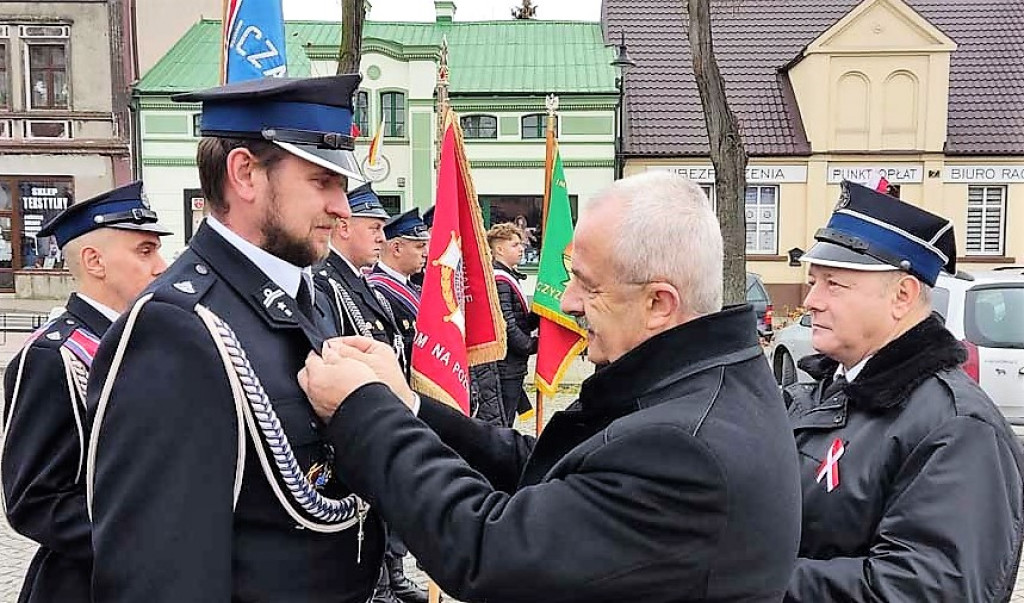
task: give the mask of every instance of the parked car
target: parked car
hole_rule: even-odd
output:
[[[773,334],[773,304],[760,276],[753,273],[746,273],[746,302],[754,307],[757,318],[758,335],[766,341],[771,341]]]
[[[1024,435],[1024,269],[1015,268],[970,274],[960,273],[955,277],[941,274],[933,291],[933,309],[943,317],[947,329],[965,345],[969,356],[963,368],[995,402],[1019,435]],[[811,317],[806,313],[797,323],[779,330],[769,351],[769,360],[779,385],[786,385],[799,381],[810,381],[810,377],[796,367],[797,359],[815,353],[811,343]]]

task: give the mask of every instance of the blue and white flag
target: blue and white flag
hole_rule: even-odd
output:
[[[231,83],[265,77],[282,77],[287,74],[286,61],[285,30],[281,0],[225,0],[223,25],[222,83]]]

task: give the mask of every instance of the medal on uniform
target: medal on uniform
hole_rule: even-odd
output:
[[[314,463],[307,472],[306,477],[309,482],[318,490],[322,490],[329,480],[332,474],[330,466],[326,465],[323,463]]]
[[[826,491],[830,493],[838,487],[839,483],[839,470],[838,461],[845,451],[845,447],[843,442],[840,438],[836,438],[832,443],[827,453],[826,458],[819,466],[816,472],[816,482],[820,483],[825,480]]]
[[[376,326],[378,330],[382,331],[384,330],[384,326],[380,320],[377,320],[376,322]]]

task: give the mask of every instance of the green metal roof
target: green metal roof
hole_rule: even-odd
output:
[[[364,52],[382,52],[398,58],[419,58],[436,55],[445,34],[449,44],[450,94],[615,94],[615,70],[608,64],[613,57],[612,50],[605,47],[599,22],[515,21],[432,23],[400,23],[367,21],[364,26]],[[216,86],[219,76],[220,21],[204,20],[194,25],[138,83],[137,90],[143,94],[166,94]],[[340,24],[328,22],[292,21],[286,23],[289,74],[298,77],[310,75],[310,59],[325,59],[336,56],[340,38]]]

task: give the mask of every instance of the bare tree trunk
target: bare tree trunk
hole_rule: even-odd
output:
[[[715,195],[717,202],[717,213],[724,241],[724,299],[726,304],[744,303],[746,299],[745,252],[746,244],[745,201],[747,156],[740,133],[738,121],[729,106],[722,77],[713,51],[710,9],[710,0],[687,0],[689,19],[688,33],[696,81],[704,113],[710,146],[710,155],[715,171]]]
[[[365,0],[342,0],[342,27],[338,61],[337,74],[358,73],[361,55],[361,44],[363,28],[365,17]]]

